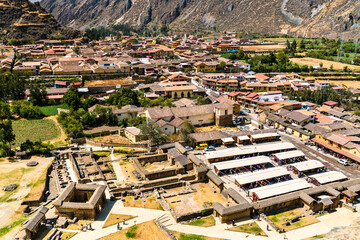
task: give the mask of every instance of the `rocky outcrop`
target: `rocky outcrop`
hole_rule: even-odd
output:
[[[237,31],[243,32],[275,34],[288,34],[297,35],[339,37],[345,30],[350,37],[354,36],[359,23],[359,0],[270,0],[266,1],[260,0],[116,0],[112,1],[108,0],[42,0],[41,5],[48,11],[53,14],[60,23],[83,30],[87,28],[117,24],[128,24],[136,27],[169,25],[173,30],[191,32],[198,28],[203,29]]]
[[[44,39],[52,37],[56,37],[61,35],[65,38],[75,38],[81,36],[80,31],[61,26],[53,16],[45,11],[38,3],[32,3],[27,0],[0,0],[0,38],[7,40],[13,38],[19,40],[35,40]]]

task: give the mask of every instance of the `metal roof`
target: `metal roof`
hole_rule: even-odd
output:
[[[244,174],[242,174],[238,176],[236,176],[235,180],[238,184],[243,185],[253,183],[259,181],[273,178],[283,176],[289,175],[290,174],[285,168],[281,167],[276,167],[274,168],[267,169],[265,170],[261,170]]]
[[[298,157],[304,157],[305,155],[302,151],[298,150],[294,150],[294,151],[283,152],[275,154],[272,155],[276,157],[276,158],[280,160],[284,160]]]
[[[256,156],[258,157],[254,157],[243,159],[239,159],[227,161],[220,162],[212,164],[216,170],[220,171],[223,170],[237,168],[249,166],[266,163],[271,162],[270,158],[266,156]]]
[[[299,171],[306,171],[310,170],[324,167],[324,164],[319,161],[315,160],[307,160],[309,161],[305,161],[297,163],[291,164],[291,165]]]
[[[335,171],[328,171],[330,172],[325,172],[317,174],[315,174],[308,177],[314,178],[317,182],[318,182],[321,184],[331,183],[332,182],[339,181],[347,179],[347,178],[343,173]]]
[[[256,188],[249,190],[252,193],[256,194],[256,195],[259,199],[263,199],[271,197],[288,193],[308,188],[312,187],[310,186],[313,186],[304,179],[293,179],[295,180],[291,180],[279,183]]]
[[[279,142],[275,143],[260,145],[246,147],[236,148],[232,148],[220,150],[215,151],[204,154],[205,158],[209,160],[209,159],[213,159],[227,157],[239,156],[249,154],[259,154],[263,153],[276,151],[296,149],[296,147],[291,143],[285,142],[277,143]]]

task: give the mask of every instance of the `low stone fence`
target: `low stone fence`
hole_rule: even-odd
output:
[[[204,209],[200,211],[192,212],[186,214],[178,215],[175,212],[175,218],[177,222],[182,222],[194,220],[207,216],[209,216],[213,214],[213,208],[208,208],[210,209]]]
[[[262,219],[269,224],[269,226],[273,228],[275,231],[280,232],[280,230],[267,216],[263,213],[261,213],[260,216],[261,220]]]
[[[177,240],[177,239],[173,234],[173,233],[166,228],[159,220],[160,219],[156,219],[155,222],[157,226],[167,234],[169,238],[173,240]]]
[[[103,142],[95,141],[85,137],[81,138],[73,139],[71,141],[72,143],[83,144],[89,144],[98,147],[112,147],[110,146],[117,147],[121,147],[138,148],[146,148],[149,146],[145,143],[129,144],[123,143],[105,142]]]

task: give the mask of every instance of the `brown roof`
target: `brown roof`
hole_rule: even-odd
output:
[[[208,141],[221,140],[219,139],[224,138],[229,137],[229,135],[223,132],[219,131],[212,131],[208,132],[205,132],[193,133],[189,135],[189,136],[195,140],[195,142],[204,142]]]

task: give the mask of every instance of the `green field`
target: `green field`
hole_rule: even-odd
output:
[[[54,139],[60,136],[60,130],[53,120],[47,119],[39,119],[35,120],[21,120],[13,121],[13,128],[16,138],[15,142],[15,147],[17,147],[28,139],[32,141],[37,141],[35,140],[41,139],[42,141],[46,141]]]
[[[67,109],[69,109],[67,105],[65,104],[60,104],[62,105],[57,105],[49,106],[39,107],[40,111],[46,116],[56,116],[58,112],[57,111],[58,108]]]

